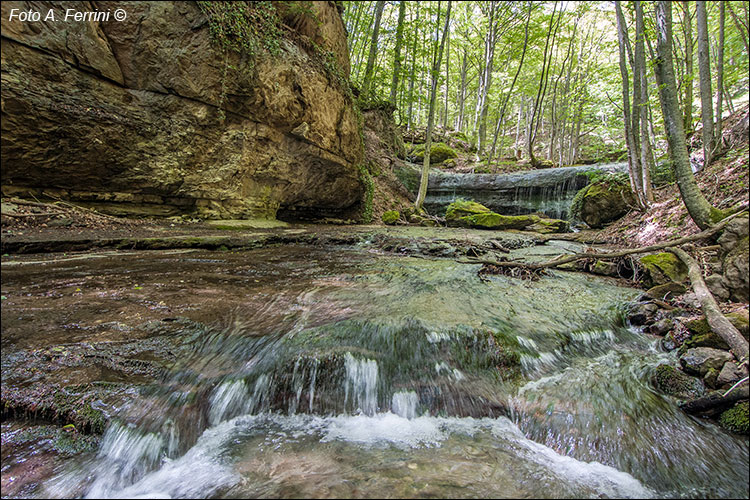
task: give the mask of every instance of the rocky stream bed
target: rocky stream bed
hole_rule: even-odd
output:
[[[678,351],[664,352],[660,339],[627,321],[641,293],[624,280],[556,269],[534,281],[479,273],[480,265],[456,261],[502,252],[506,258],[537,261],[580,250],[582,245],[527,233],[415,227],[290,226],[272,229],[206,230],[200,236],[180,234],[180,227],[131,235],[126,245],[117,235],[45,238],[57,252],[39,254],[41,238],[5,237],[2,264],[2,385],[3,423],[2,486],[4,497],[219,497],[524,496],[547,497],[731,497],[748,495],[748,438],[722,430],[712,421],[691,417],[677,407],[678,399],[653,383],[660,366],[678,364]],[[83,252],[74,249],[91,237],[100,243]]]

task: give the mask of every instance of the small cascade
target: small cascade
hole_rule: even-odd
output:
[[[431,172],[425,206],[430,212],[442,215],[449,204],[459,198],[472,199],[499,213],[506,215],[516,215],[534,213],[543,213],[549,217],[560,219],[567,219],[572,201],[576,193],[588,184],[587,173],[598,171],[611,172],[622,170],[626,167],[626,163],[616,163],[571,167],[552,168],[508,174],[456,174],[441,172]]]
[[[378,380],[378,366],[376,361],[369,359],[359,360],[354,358],[350,353],[346,353],[345,362],[347,376],[347,380],[345,398],[345,402],[352,401],[355,406],[355,411],[359,411],[366,415],[371,416],[375,414],[378,404],[377,400],[378,396],[377,386]]]
[[[407,392],[400,392],[394,393],[392,398],[391,409],[393,413],[401,417],[411,420],[417,416],[418,397],[416,393],[412,391]]]

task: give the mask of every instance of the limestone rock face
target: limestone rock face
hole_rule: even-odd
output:
[[[312,13],[278,13],[296,33],[295,42],[281,38],[279,55],[239,53],[221,48],[211,37],[208,20],[195,2],[104,2],[2,2],[2,188],[4,194],[45,193],[90,204],[111,213],[162,215],[189,213],[209,218],[274,217],[279,209],[293,216],[347,216],[358,211],[364,191],[358,168],[363,156],[358,124],[351,98],[314,47],[332,52],[341,74],[349,74],[345,29],[335,2],[312,2]],[[66,9],[112,11],[124,7],[128,17],[123,21],[63,21]],[[8,19],[12,9],[56,12],[56,21],[24,22]]]

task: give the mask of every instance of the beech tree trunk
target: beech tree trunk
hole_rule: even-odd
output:
[[[705,0],[700,0],[696,2],[696,13],[698,40],[698,53],[699,75],[701,104],[702,138],[704,157],[704,167],[710,163],[715,151],[715,140],[713,117],[713,105],[711,85],[710,58],[707,21],[706,4]]]
[[[437,46],[437,39],[436,37],[434,50],[435,50],[431,74],[431,83],[430,100],[428,114],[427,129],[425,135],[425,147],[424,158],[418,194],[415,204],[416,212],[421,214],[426,193],[429,176],[430,162],[430,156],[433,130],[438,78],[445,43],[447,34],[450,24],[450,15],[452,2],[448,0],[445,24],[440,43],[439,48]]]
[[[682,198],[691,217],[701,230],[708,228],[711,224],[724,218],[725,213],[712,206],[701,193],[694,176],[690,165],[682,119],[677,100],[676,87],[672,57],[672,23],[670,2],[661,0],[656,2],[657,40],[657,57],[653,64],[659,90],[660,101],[670,153],[672,166]]]
[[[399,11],[395,45],[394,56],[393,75],[389,101],[395,105],[400,76],[402,59],[401,53],[402,47],[404,23],[406,4],[404,0],[401,0],[399,7]]]
[[[375,18],[371,41],[369,54],[364,77],[362,95],[365,100],[369,99],[369,95],[372,82],[372,78],[375,61],[377,53],[377,49],[380,24],[385,4],[385,0],[378,0],[375,11]]]
[[[722,146],[722,101],[724,88],[723,83],[724,45],[725,9],[725,1],[721,0],[720,3],[719,26],[719,32],[717,62],[717,89],[716,112],[716,118],[715,143],[718,151]]]
[[[685,89],[684,100],[684,129],[688,134],[692,134],[693,130],[693,116],[692,112],[693,102],[693,55],[692,20],[688,1],[684,1],[680,3],[683,10],[683,30],[685,42],[685,60],[686,70],[683,84]]]

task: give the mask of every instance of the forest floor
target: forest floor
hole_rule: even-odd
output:
[[[655,203],[645,212],[633,210],[624,217],[608,226],[599,233],[602,240],[619,246],[630,247],[640,247],[689,235],[700,231],[688,214],[675,181],[654,190]],[[750,154],[747,132],[738,135],[739,139],[722,156],[716,159],[706,168],[697,173],[695,177],[702,192],[709,202],[719,209],[726,209],[741,204],[747,204],[749,199]],[[748,108],[747,106],[727,119],[724,127],[725,135],[741,121],[747,124]],[[691,144],[692,149],[701,148],[699,135]]]

